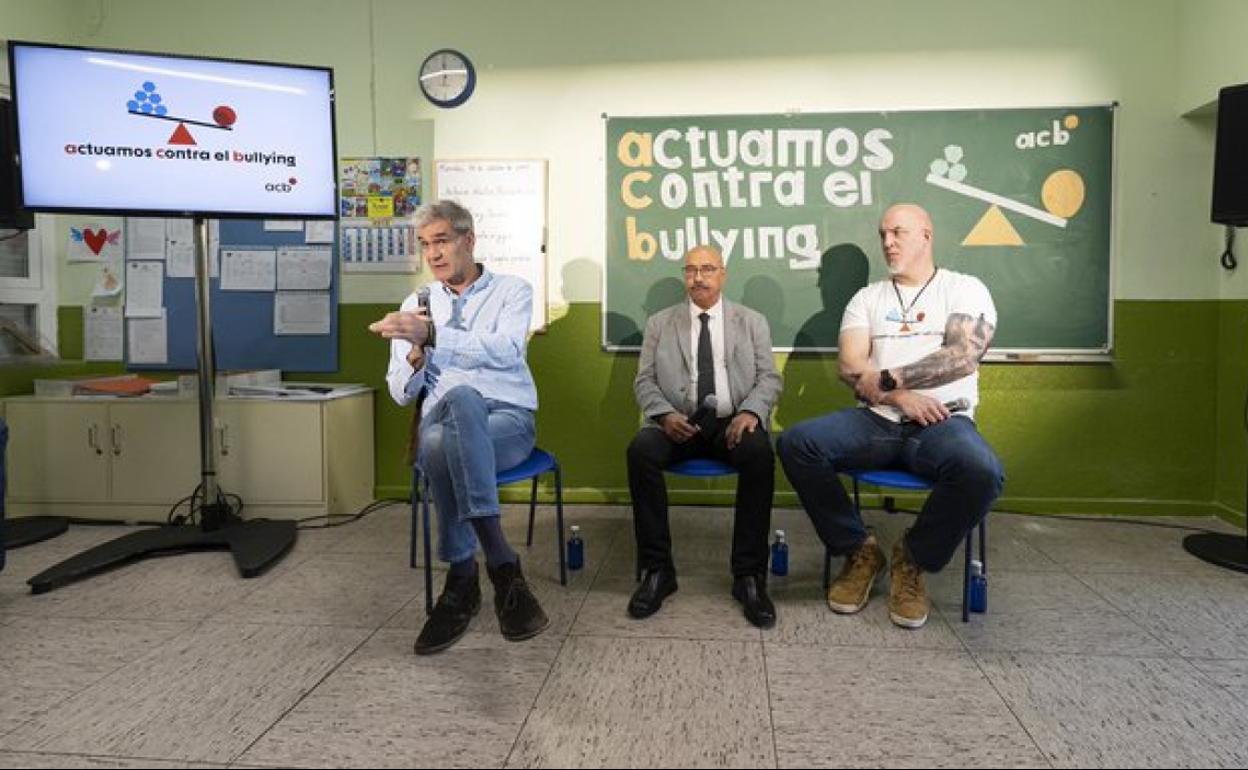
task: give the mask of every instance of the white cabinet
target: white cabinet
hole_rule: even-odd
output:
[[[201,480],[198,403],[193,400],[157,397],[117,400],[56,399],[16,397],[3,402],[9,426],[7,510],[10,516],[50,514],[89,518],[163,522],[175,503],[191,494]],[[244,517],[294,518],[356,511],[372,500],[374,467],[372,392],[358,391],[349,395],[316,399],[218,399],[215,409],[218,484],[223,491],[242,498]]]
[[[371,390],[328,400],[278,399],[269,400],[229,399],[218,402],[217,419],[218,476],[223,491],[240,496],[245,504],[244,516],[260,515],[277,518],[296,518],[333,513],[353,513],[372,501],[374,469],[373,402]]]

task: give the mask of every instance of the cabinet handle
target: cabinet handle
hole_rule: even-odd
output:
[[[99,443],[98,435],[99,427],[96,423],[91,423],[88,427],[88,443],[90,448],[94,450],[97,455],[102,455],[103,451]]]
[[[110,429],[110,440],[112,447],[112,452],[114,456],[119,456],[122,450],[121,441],[122,434],[120,425],[113,424]]]

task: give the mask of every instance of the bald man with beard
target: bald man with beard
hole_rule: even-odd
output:
[[[945,567],[968,532],[980,522],[1001,492],[1004,477],[1000,461],[976,428],[974,413],[978,398],[978,368],[994,334],[997,318],[992,298],[980,279],[936,266],[933,251],[933,224],[927,212],[915,204],[899,204],[886,210],[878,231],[889,277],[860,289],[846,307],[841,324],[838,361],[841,380],[853,389],[861,405],[800,423],[783,433],[777,448],[785,471],[824,544],[833,555],[845,557],[841,572],[826,592],[829,609],[842,614],[855,614],[867,605],[874,582],[887,565],[886,554],[858,513],[837,474],[847,470],[900,469],[922,476],[933,488],[915,522],[893,546],[889,603],[890,617],[898,627],[919,628],[928,620],[929,604],[924,575]],[[966,404],[953,414],[946,404]]]

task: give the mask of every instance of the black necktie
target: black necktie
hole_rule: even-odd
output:
[[[702,406],[705,402],[707,396],[715,392],[713,351],[709,326],[710,315],[704,312],[699,315],[701,326],[699,335],[697,355],[698,380],[697,391],[697,406]]]

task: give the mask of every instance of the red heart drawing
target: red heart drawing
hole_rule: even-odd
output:
[[[94,254],[99,255],[107,241],[107,229],[92,230],[85,227],[83,231],[84,240],[86,244]]]

